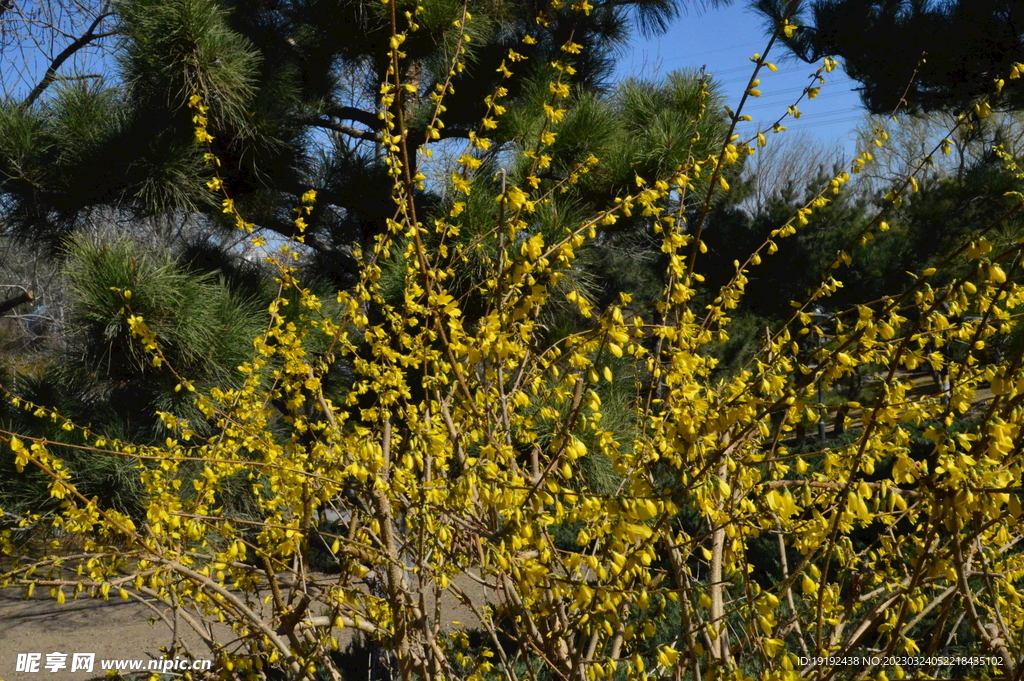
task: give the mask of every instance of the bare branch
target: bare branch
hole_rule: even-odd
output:
[[[54,58],[47,69],[43,78],[33,89],[22,104],[22,108],[28,108],[36,101],[56,78],[57,71],[71,56],[95,40],[114,35],[117,31],[96,32],[102,21],[113,14],[104,9],[96,17],[83,35],[69,45]]]

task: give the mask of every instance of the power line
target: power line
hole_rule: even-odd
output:
[[[854,116],[850,117],[832,120],[814,121],[800,127],[818,127],[826,125],[845,123],[865,120],[865,116]]]
[[[712,50],[678,56],[674,56],[669,59],[665,60],[665,63],[671,63],[691,60],[699,56],[745,47],[753,49],[763,48],[767,45],[765,41],[749,42],[742,43],[742,44],[719,48]]]
[[[804,87],[794,87],[775,91],[763,92],[758,101],[762,101],[773,98],[783,97],[802,92],[807,89]],[[843,90],[837,91],[832,88],[827,88],[823,86],[822,89],[826,91],[816,96],[812,101],[829,97],[842,96],[847,95],[853,90]]]
[[[755,112],[773,110],[779,110],[780,107],[788,106],[787,101],[780,102],[759,102],[745,106],[741,113],[749,114]],[[813,108],[816,101],[833,99],[839,97],[849,97],[849,92],[836,92],[820,95],[813,100],[804,100],[799,104],[799,108]],[[820,112],[809,111],[807,115],[813,115]]]
[[[750,65],[724,69],[710,69],[706,72],[712,79],[713,83],[720,86],[727,86],[733,84],[745,82],[749,80],[749,75],[753,72],[754,66]],[[827,77],[826,86],[830,84],[839,84],[851,82],[857,82],[843,74],[836,76]],[[720,76],[730,74],[740,73],[744,72],[744,76],[738,77],[721,79]],[[808,72],[806,77],[809,82],[812,78],[812,72]],[[768,76],[766,74],[762,79]]]
[[[801,114],[800,118],[796,119],[788,115],[780,121],[780,125],[787,126],[792,126],[799,125],[807,121],[814,123],[824,120],[830,120],[834,121],[850,119],[851,120],[861,120],[866,119],[868,115],[866,111],[862,112],[853,112],[847,111],[837,112],[834,111],[830,112],[820,112],[808,114]],[[764,125],[778,119],[778,116],[767,116],[762,119],[741,123],[742,126],[759,125]]]
[[[788,119],[784,120],[779,124],[790,130],[802,130],[808,128],[842,124],[865,120],[865,115],[856,115],[829,119],[804,121],[807,117],[803,116],[798,120]],[[750,130],[745,125],[744,128],[738,131],[741,135]],[[747,126],[753,126],[759,129],[754,123],[747,123]]]
[[[748,41],[741,43],[693,53],[689,53],[682,56],[676,56],[664,61],[665,63],[682,61],[691,59],[695,57],[748,47],[755,47],[765,44],[761,41],[754,42]]]
[[[840,77],[826,78],[826,83],[820,87],[825,87],[831,84],[839,84],[853,82],[857,82],[850,78],[845,76]],[[744,76],[739,78],[734,78],[716,81],[718,84],[725,85],[740,83],[744,83],[749,80],[749,76]],[[761,86],[764,87],[770,85],[770,81],[765,81],[763,77],[761,79]],[[816,79],[808,73],[805,80],[809,82]]]

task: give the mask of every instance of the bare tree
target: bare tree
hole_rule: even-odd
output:
[[[0,54],[6,65],[0,73],[0,89],[29,107],[56,81],[105,77],[115,72],[109,68],[116,31],[113,12],[109,2],[96,0],[0,0]]]
[[[927,114],[901,116],[894,119],[883,116],[868,117],[858,131],[858,149],[868,149],[873,157],[873,161],[865,166],[862,176],[874,190],[881,190],[890,186],[896,180],[914,171],[923,159],[930,158],[932,171],[949,176],[959,176],[989,153],[995,144],[1002,144],[1012,156],[1019,157],[1024,150],[1024,116],[1019,112],[999,112],[974,122],[971,126],[958,125],[956,114],[949,112],[935,112]],[[879,130],[885,130],[887,138],[881,147],[871,144]],[[948,140],[944,150],[937,141]]]
[[[836,146],[831,146],[804,133],[793,133],[785,135],[775,135],[770,138],[769,143],[748,160],[744,169],[744,179],[752,184],[752,193],[740,204],[751,216],[765,210],[772,198],[789,188],[795,188],[800,195],[808,187],[824,172],[829,172],[835,164],[842,162],[842,150]]]

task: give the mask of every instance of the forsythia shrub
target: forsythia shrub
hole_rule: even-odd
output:
[[[183,375],[177,390],[191,391],[209,429],[164,413],[169,436],[160,448],[113,441],[42,407],[12,398],[16,405],[86,437],[91,450],[136,461],[145,489],[145,516],[133,519],[84,496],[47,441],[4,432],[7,456],[48,476],[60,513],[17,518],[21,529],[47,525],[81,539],[81,551],[42,557],[0,574],[2,586],[46,587],[56,595],[137,598],[170,607],[205,637],[205,622],[226,622],[238,638],[232,648],[210,639],[223,678],[343,679],[335,657],[340,629],[356,629],[382,649],[399,679],[749,679],[902,678],[914,670],[941,674],[954,636],[971,643],[972,675],[1017,678],[1022,662],[1021,461],[1024,343],[995,358],[985,347],[1013,334],[1024,291],[1014,282],[1021,245],[993,245],[984,226],[949,260],[970,258],[969,274],[938,285],[942,267],[918,273],[905,293],[823,317],[810,311],[830,293],[917,179],[910,176],[856,243],[838,254],[818,288],[735,375],[721,376],[709,348],[728,339],[730,315],[743,295],[748,275],[872,158],[867,150],[743,263],[710,305],[697,304],[702,222],[730,167],[767,142],[764,133],[744,143],[729,132],[715,155],[691,158],[666,181],[636,177],[635,190],[552,237],[534,229],[532,219],[562,190],[602,166],[590,157],[556,181],[539,180],[570,92],[559,80],[581,47],[568,39],[554,68],[545,123],[531,148],[521,150],[522,174],[502,174],[480,161],[489,147],[488,131],[503,113],[501,85],[490,97],[491,111],[450,177],[450,201],[442,215],[416,204],[428,147],[409,157],[405,121],[402,40],[416,28],[416,12],[400,13],[392,0],[392,63],[378,103],[386,126],[380,140],[394,183],[395,214],[372,252],[360,253],[360,282],[329,307],[296,279],[301,242],[284,245],[275,257],[280,291],[237,388],[200,391]],[[638,309],[627,294],[603,308],[566,283],[578,256],[617,218],[643,215],[666,257],[663,294],[652,308]],[[869,365],[878,368],[869,402],[846,402],[847,434],[817,448],[795,448],[794,430],[824,417],[815,393]],[[478,182],[501,185],[492,223],[468,242],[465,207]],[[160,338],[132,308],[131,290],[122,290],[125,319],[155,365],[166,364]],[[909,373],[927,364],[948,375],[948,390],[939,396],[915,393]],[[558,335],[540,321],[555,304],[577,310],[586,330]],[[226,511],[222,489],[243,479],[258,511],[245,516]],[[326,398],[321,381],[331,365],[347,367],[352,387],[340,404]],[[609,384],[627,387],[630,417],[609,422],[601,412]],[[197,144],[208,144],[206,92],[192,96]],[[441,597],[471,609],[476,622],[442,621]],[[470,256],[485,273],[469,287],[452,287]],[[384,295],[382,271],[403,269],[401,293]],[[440,87],[428,136],[441,129],[446,86]],[[310,190],[294,218],[300,233],[317,197]],[[254,230],[224,193],[223,208],[244,230]],[[330,555],[331,575],[310,567],[316,553]],[[769,63],[758,55],[748,95],[756,97],[757,73]],[[225,192],[211,151],[212,192]],[[608,470],[602,485],[592,484],[595,461]],[[855,668],[814,658],[862,658]],[[15,553],[11,528],[3,533],[3,551]],[[955,361],[943,349],[966,348]]]

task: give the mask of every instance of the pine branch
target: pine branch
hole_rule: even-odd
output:
[[[305,125],[323,128],[338,132],[360,140],[374,141],[378,139],[376,133],[382,129],[382,123],[375,114],[355,107],[345,106],[327,108],[323,113],[332,119],[349,120],[360,123],[368,127],[370,131],[363,130],[336,121],[313,116],[300,116],[297,121]],[[456,128],[446,128],[439,131],[440,139],[457,138],[468,138],[469,131]]]
[[[357,274],[359,270],[359,263],[346,248],[334,246],[324,241],[315,234],[309,233],[304,236],[303,245],[318,253],[334,256],[343,267],[350,273]],[[297,235],[292,223],[284,223],[271,220],[264,223],[262,227],[288,239],[293,239]]]
[[[324,128],[362,140],[373,141],[377,141],[377,132],[362,130],[330,120],[309,116],[302,116],[298,118],[298,122],[305,125]]]
[[[341,120],[351,120],[362,124],[374,131],[378,131],[383,128],[383,124],[376,114],[355,107],[347,106],[333,106],[323,111],[327,116]]]
[[[0,316],[2,316],[18,306],[34,300],[34,293],[30,290],[25,290],[24,292],[8,299],[0,303]]]
[[[455,138],[462,139],[469,139],[472,130],[459,127],[447,127],[438,131],[439,135],[438,139],[451,139]]]

